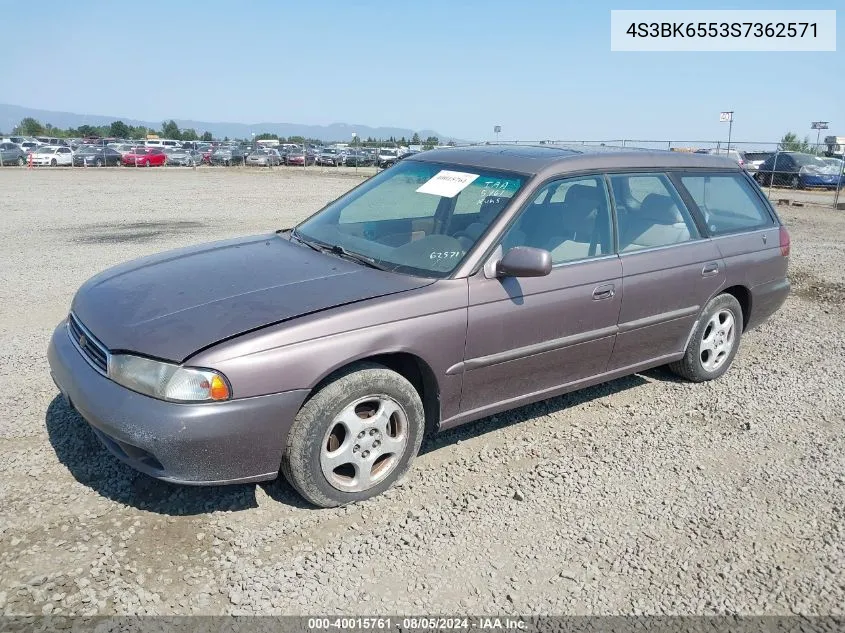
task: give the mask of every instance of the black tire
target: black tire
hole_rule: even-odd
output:
[[[50,163],[50,164],[52,167],[56,167],[58,164],[56,159],[52,159]]]
[[[389,488],[406,473],[419,450],[424,435],[425,417],[421,399],[413,385],[402,376],[383,366],[373,363],[359,363],[350,367],[325,385],[304,404],[297,415],[289,433],[281,465],[281,472],[290,484],[309,502],[319,507],[335,507],[367,499],[380,494]],[[347,406],[365,397],[385,395],[400,405],[407,421],[407,438],[404,451],[390,471],[370,488],[355,492],[344,491],[332,485],[320,466],[324,440],[335,425],[335,418]]]
[[[25,165],[25,160],[23,157],[19,157],[16,162],[17,166],[21,167]]]
[[[725,293],[714,297],[705,307],[696,325],[691,337],[684,356],[681,360],[667,365],[673,373],[693,382],[702,382],[719,378],[729,369],[739,348],[744,325],[742,309],[736,298],[732,295]],[[717,315],[726,311],[730,312],[733,317],[733,345],[721,363],[711,371],[704,366],[702,359],[702,339],[707,335],[711,320]]]
[[[95,166],[98,167],[102,167],[103,165],[102,160],[98,158],[95,162]]]
[[[795,189],[799,189],[801,188],[801,184],[800,177],[797,175],[793,175],[790,180],[790,184],[791,188]]]

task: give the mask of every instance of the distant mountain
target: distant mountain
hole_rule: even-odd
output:
[[[302,136],[308,138],[316,138],[326,141],[345,141],[350,140],[354,131],[360,139],[370,137],[381,139],[392,137],[411,139],[415,132],[424,139],[430,136],[436,136],[443,142],[456,139],[441,134],[432,130],[414,130],[405,128],[385,127],[375,127],[337,123],[326,126],[283,123],[262,122],[249,124],[228,122],[208,122],[179,119],[174,119],[180,129],[193,128],[200,134],[205,131],[209,131],[217,138],[249,138],[252,133],[271,133],[286,137],[293,136]],[[95,115],[43,110],[7,104],[0,104],[0,132],[9,133],[23,118],[32,117],[44,124],[49,123],[58,128],[75,128],[85,124],[94,126],[107,125],[119,119],[129,125],[146,127],[157,130],[161,129],[162,121],[145,121],[116,116]]]

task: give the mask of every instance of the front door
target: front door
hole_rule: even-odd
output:
[[[618,256],[614,253],[609,200],[604,180],[600,175],[554,181],[542,186],[501,239],[502,252],[515,246],[529,246],[548,250],[552,255],[553,268],[548,276],[529,278],[495,278],[483,270],[469,280],[469,311],[461,411],[466,414],[496,405],[516,405],[522,400],[539,399],[561,386],[605,372],[614,344],[622,296],[622,267]]]

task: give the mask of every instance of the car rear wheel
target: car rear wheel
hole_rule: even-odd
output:
[[[334,507],[370,498],[385,491],[408,470],[420,447],[425,427],[425,417],[420,396],[408,380],[384,366],[372,363],[362,363],[351,367],[323,387],[305,403],[297,415],[289,434],[281,466],[285,478],[306,500],[320,507]]]
[[[701,382],[718,378],[729,369],[738,350],[743,329],[743,314],[739,303],[733,295],[721,294],[711,300],[706,307],[696,325],[683,358],[669,365],[671,371],[693,382]]]
[[[793,175],[791,178],[790,182],[790,186],[794,189],[800,189],[801,187],[801,183],[800,179],[798,175]]]
[[[20,167],[24,166],[25,162],[24,158],[23,157],[19,157],[16,162],[19,167]]]

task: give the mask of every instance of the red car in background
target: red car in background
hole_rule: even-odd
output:
[[[122,161],[124,166],[163,166],[166,161],[166,156],[161,149],[157,148],[136,147],[129,152],[123,155]]]

